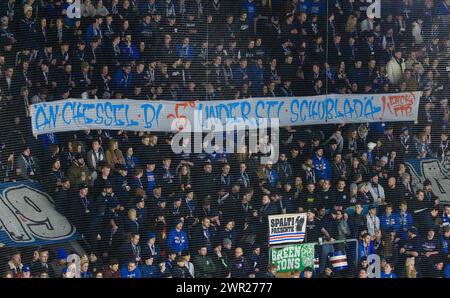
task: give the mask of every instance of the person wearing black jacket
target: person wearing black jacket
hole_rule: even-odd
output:
[[[140,235],[136,233],[132,233],[129,239],[130,239],[129,242],[124,245],[120,251],[121,261],[121,263],[125,263],[129,261],[130,260],[135,260],[138,265],[141,261],[142,252],[141,251],[141,247],[139,243],[140,239]]]
[[[251,204],[252,199],[253,195],[253,190],[249,189],[245,191],[240,202],[236,202],[236,205],[231,204],[226,206],[223,210],[224,214],[226,214],[226,218],[224,218],[224,222],[228,222],[234,220],[236,224],[235,225],[238,230],[243,230],[245,221],[250,217],[253,211],[253,204]],[[232,214],[227,214],[229,210],[233,210]]]
[[[136,148],[135,156],[137,157],[141,165],[144,165],[150,163],[160,164],[160,156],[159,147],[157,146],[158,138],[155,134],[151,135],[143,135],[141,139],[141,143]]]
[[[432,205],[425,201],[425,194],[423,190],[418,190],[415,197],[412,201],[410,205],[410,207],[413,217],[413,222],[414,222],[416,226],[421,226],[420,225],[425,223],[427,214],[428,208],[432,208]]]
[[[339,179],[337,183],[336,187],[333,191],[332,197],[333,203],[333,207],[339,206],[343,208],[345,210],[350,204],[349,199],[350,201],[350,196],[348,191],[346,188],[346,183],[345,179]]]
[[[208,162],[206,162],[203,168],[205,170],[201,173],[197,173],[197,176],[198,175],[194,181],[194,189],[200,192],[201,190],[202,195],[204,194],[205,196],[210,195],[212,196],[216,194],[217,190],[217,180],[213,172],[213,167],[212,163]]]
[[[333,41],[329,46],[328,61],[332,61],[333,63],[337,65],[342,61],[344,60],[344,53],[343,46],[341,42],[341,35],[337,33],[334,37]]]
[[[67,217],[70,216],[70,206],[73,194],[72,190],[71,192],[71,187],[70,182],[67,178],[63,178],[61,181],[61,189],[57,192],[55,194],[53,198],[54,198],[55,206],[57,211],[62,215]]]
[[[395,177],[392,176],[388,178],[387,188],[386,186],[385,191],[385,198],[386,202],[391,204],[393,207],[395,212],[399,210],[401,201],[404,200],[404,196],[405,190],[402,184],[397,184],[397,181]]]
[[[266,272],[257,274],[256,275],[257,278],[276,278],[277,266],[273,264],[270,264],[267,268]]]
[[[433,187],[431,181],[428,179],[427,179],[423,182],[424,200],[426,203],[427,201],[428,207],[432,208],[431,207],[439,204],[439,198],[435,195],[433,191]]]
[[[274,215],[277,214],[277,208],[273,202],[270,199],[268,195],[263,195],[262,200],[262,204],[259,210],[258,211],[259,223],[258,227],[259,226],[261,228],[257,229],[257,230],[262,240],[265,237],[269,227],[269,223],[268,218],[270,215]]]
[[[212,252],[213,248],[212,241],[214,236],[212,232],[210,220],[208,217],[204,217],[202,221],[200,226],[197,227],[192,231],[191,236],[191,245],[194,250],[198,250],[202,247],[206,247],[208,251],[208,252]]]
[[[158,171],[157,172],[157,182],[161,185],[165,195],[175,194],[175,177],[176,175],[175,170],[172,165],[172,159],[168,156],[167,156],[162,159],[162,164]]]
[[[415,227],[411,227],[408,231],[408,239],[400,244],[400,255],[398,261],[399,264],[401,264],[405,262],[405,261],[408,257],[412,257],[419,258],[419,254],[421,250],[421,246],[422,242],[420,238],[420,237],[417,236],[417,230]]]
[[[39,251],[39,256],[38,260],[31,265],[31,274],[34,276],[38,276],[42,273],[47,273],[50,278],[56,278],[60,276],[55,276],[54,270],[53,269],[48,262],[49,255],[49,251],[47,249],[43,249]]]
[[[215,277],[220,278],[225,278],[230,276],[230,272],[228,256],[227,255],[222,253],[222,247],[221,243],[223,242],[218,242],[215,246],[214,250],[214,254],[212,254],[212,259],[214,263],[216,268],[216,272],[217,272]]]
[[[247,260],[243,255],[243,250],[240,246],[235,249],[235,254],[233,259],[230,264],[231,278],[248,278],[249,275],[251,271],[251,267]]]
[[[105,64],[108,65],[108,66],[112,73],[113,73],[118,69],[119,69],[121,62],[122,51],[120,48],[120,35],[115,34],[112,39],[112,40],[106,43],[105,44],[101,49],[100,56],[100,62]]]
[[[361,202],[357,202],[355,205],[355,211],[354,213],[349,215],[349,217],[347,221],[350,229],[351,235],[348,237],[358,239],[360,236],[362,231],[367,230],[366,216],[364,215],[363,214],[363,206]]]
[[[61,18],[57,18],[55,23],[55,27],[52,28],[49,33],[49,41],[53,44],[62,44],[60,43],[65,42],[69,41],[69,37],[70,35],[69,31],[65,28],[63,19]]]
[[[324,180],[322,186],[322,188],[317,192],[318,199],[323,205],[326,209],[330,209],[333,207],[334,203],[334,194],[332,190],[331,189],[331,185],[330,180]]]
[[[188,269],[188,268],[185,267],[185,261],[183,257],[181,256],[177,256],[175,262],[176,260],[176,266],[173,266],[171,270],[172,278],[193,278]]]
[[[309,243],[318,242],[318,238],[320,237],[321,233],[321,224],[320,220],[315,217],[315,214],[313,210],[308,210],[307,213],[306,229],[305,234],[306,234],[305,243]]]
[[[40,88],[46,88],[48,91],[53,93],[56,90],[57,86],[56,74],[53,69],[49,67],[49,63],[51,62],[46,61],[42,61],[40,68],[40,71],[35,72],[33,76],[33,82],[35,87]]]
[[[320,199],[316,192],[315,191],[315,184],[312,182],[308,182],[306,189],[305,189],[301,195],[301,197],[299,207],[302,210],[315,209],[320,205],[321,205]]]
[[[72,221],[79,232],[86,237],[88,237],[89,229],[93,219],[94,209],[94,202],[89,198],[88,194],[89,190],[87,184],[80,184],[79,188],[79,192],[77,196],[73,200],[71,206],[69,215],[69,219]]]
[[[431,230],[437,231],[440,228],[436,221],[438,217],[439,213],[439,208],[438,206],[434,206],[423,212],[426,213],[422,216],[418,222],[414,222],[417,227],[418,227],[419,235],[423,236],[425,235]]]

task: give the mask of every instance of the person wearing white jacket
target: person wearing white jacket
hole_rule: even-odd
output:
[[[82,17],[88,18],[92,18],[95,17],[96,11],[95,6],[93,5],[91,0],[84,0],[83,4],[81,6],[81,13]]]
[[[375,214],[377,213],[377,209],[375,205],[371,205],[369,208],[369,211],[367,215],[366,214],[367,230],[368,234],[373,238],[378,230],[380,230],[380,222],[379,217]]]
[[[424,40],[423,36],[422,29],[423,20],[419,17],[417,20],[412,23],[412,35],[414,38],[415,43],[416,45],[421,44],[423,44]]]
[[[378,205],[384,203],[385,199],[385,194],[384,189],[379,183],[379,179],[377,174],[373,174],[373,176],[369,184],[368,185],[369,192],[370,192],[375,204]]]
[[[405,65],[404,61],[402,57],[402,53],[400,50],[396,50],[395,53],[394,57],[390,60],[386,66],[387,75],[390,82],[394,84],[397,84],[402,77],[405,69]]]

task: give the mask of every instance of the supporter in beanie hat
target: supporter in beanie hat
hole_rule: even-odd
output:
[[[24,265],[26,266],[23,266],[22,271],[22,278],[32,278],[30,270],[30,267],[28,265]]]
[[[55,274],[57,277],[61,277],[63,274],[63,269],[67,267],[67,262],[68,254],[64,248],[58,248],[56,252],[56,257],[54,261],[50,263],[52,264],[51,265]]]
[[[147,236],[147,241],[146,243],[142,245],[142,254],[148,256],[152,256],[155,260],[155,264],[163,260],[159,259],[161,258],[161,250],[159,246],[160,245],[156,245],[156,234],[153,232],[149,232]]]

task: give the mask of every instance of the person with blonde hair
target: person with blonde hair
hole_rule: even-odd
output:
[[[109,147],[105,154],[106,163],[112,168],[110,169],[115,169],[119,166],[121,165],[125,165],[125,160],[121,150],[119,149],[118,142],[117,140],[111,140],[109,144]]]
[[[405,269],[404,278],[416,278],[418,277],[418,273],[415,266],[415,257],[410,257],[406,259],[405,265]]]
[[[357,27],[358,20],[356,16],[354,15],[350,15],[347,20],[345,27],[345,31],[348,35],[353,37],[356,38],[358,37],[358,25]]]
[[[137,213],[136,209],[132,208],[131,207],[128,211],[128,219],[125,224],[125,232],[130,233],[138,233],[139,231],[139,223],[137,217]]]
[[[89,269],[89,260],[87,256],[83,256],[81,259],[80,268],[80,278],[93,278],[93,276]]]

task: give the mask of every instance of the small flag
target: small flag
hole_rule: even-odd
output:
[[[329,260],[334,270],[338,271],[342,270],[347,269],[348,265],[347,260],[346,254],[345,256],[341,251],[336,251],[333,255],[329,257]]]

